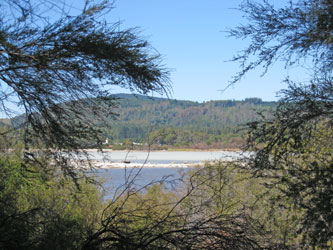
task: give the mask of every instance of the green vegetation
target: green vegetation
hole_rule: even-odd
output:
[[[71,178],[64,175],[63,171],[52,164],[48,164],[46,159],[38,158],[38,165],[35,161],[32,164],[22,160],[22,145],[16,145],[14,151],[7,156],[1,155],[0,163],[0,249],[76,249],[82,244],[86,236],[96,228],[102,204],[102,196],[97,186],[86,182],[84,178],[79,178],[75,184]]]
[[[75,183],[59,169],[42,158],[38,159],[41,164],[28,164],[22,160],[22,147],[18,144],[15,150],[6,158],[1,158],[0,214],[1,249],[127,249],[198,249],[216,247],[222,249],[257,249],[261,248],[274,249],[302,248],[302,239],[299,235],[298,226],[306,212],[302,209],[290,210],[291,203],[280,201],[279,206],[272,206],[271,201],[282,195],[283,191],[266,187],[264,179],[255,179],[251,177],[251,171],[240,168],[237,163],[233,164],[220,162],[194,168],[186,174],[176,190],[166,190],[163,184],[151,184],[140,190],[129,184],[124,192],[113,200],[104,201],[101,189],[93,181],[92,177],[87,179],[83,174]]]
[[[242,39],[250,39],[250,44],[233,60],[240,62],[241,70],[235,77],[234,83],[249,71],[259,66],[263,67],[266,72],[275,61],[280,60],[284,62],[287,69],[297,66],[303,66],[305,61],[310,64],[305,67],[312,79],[307,82],[297,83],[288,78],[284,79],[289,88],[281,91],[281,99],[278,106],[271,119],[264,119],[250,124],[247,143],[247,149],[256,153],[248,164],[253,171],[253,176],[265,179],[266,186],[274,192],[282,192],[271,200],[273,206],[287,206],[291,212],[301,211],[298,225],[297,236],[302,238],[303,248],[332,248],[333,236],[333,179],[332,170],[333,146],[332,141],[333,121],[333,95],[332,72],[333,60],[332,56],[333,6],[332,1],[323,0],[317,1],[289,1],[288,7],[276,8],[267,1],[259,3],[251,1],[244,2],[240,7],[249,22],[244,25],[230,31],[230,35]]]
[[[110,128],[101,128],[104,132],[104,136],[109,139],[109,144],[114,144],[112,148],[126,148],[119,146],[119,143],[123,143],[129,139],[133,142],[146,143],[152,144],[154,148],[184,148],[188,147],[201,149],[216,148],[239,148],[244,144],[246,131],[244,129],[245,124],[259,119],[260,115],[257,113],[264,113],[269,116],[275,109],[277,103],[273,102],[264,102],[257,98],[249,98],[243,101],[234,101],[230,100],[220,101],[211,101],[203,103],[199,103],[190,101],[172,100],[160,98],[148,98],[143,96],[120,94],[113,97],[122,98],[118,100],[118,107],[114,110],[118,115],[110,123]]]
[[[109,106],[116,105],[113,109],[114,114],[109,117],[102,114],[99,115],[99,121],[95,121],[92,128],[100,133],[100,142],[107,139],[108,143],[104,143],[103,148],[109,148],[111,144],[113,149],[126,149],[131,148],[140,149],[147,148],[148,143],[151,149],[175,149],[179,148],[206,149],[239,149],[244,145],[246,136],[245,125],[250,122],[256,121],[263,115],[270,116],[274,111],[277,105],[277,102],[264,102],[258,98],[248,98],[243,101],[227,100],[212,101],[201,103],[191,101],[171,100],[163,98],[150,98],[140,95],[120,94],[110,96]],[[94,138],[88,138],[84,140],[80,140],[82,147],[88,148],[102,146],[94,142]],[[13,127],[20,127],[25,120],[21,115],[10,120]],[[85,119],[90,120],[94,120],[95,115],[87,111]],[[96,104],[107,105],[97,99],[92,101]],[[93,107],[86,107],[87,110],[92,111]]]

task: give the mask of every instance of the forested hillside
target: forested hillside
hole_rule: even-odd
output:
[[[104,122],[94,121],[95,127],[102,130],[104,136],[103,140],[108,141],[103,145],[107,148],[111,146],[115,149],[122,149],[134,146],[141,148],[148,145],[161,149],[173,147],[184,148],[188,147],[201,149],[214,148],[227,148],[231,149],[240,148],[243,144],[246,132],[244,128],[244,124],[257,120],[262,115],[269,116],[274,112],[277,102],[264,102],[258,98],[248,98],[242,101],[228,100],[217,100],[200,103],[192,101],[177,100],[162,98],[150,98],[146,96],[127,94],[115,94],[110,100],[110,106],[114,115],[110,116],[100,117]],[[11,124],[12,127],[19,128],[25,122],[26,116],[22,115],[11,119],[1,119],[0,123],[4,126]],[[93,119],[93,108],[89,108],[90,99],[87,99],[76,102],[85,102],[87,111],[85,115],[86,119]],[[85,147],[95,147],[93,142],[88,141],[82,142]],[[67,104],[63,103],[65,109],[67,105],[74,105],[71,103]],[[97,98],[90,102],[99,102]]]
[[[242,129],[242,125],[255,120],[259,117],[258,113],[270,114],[275,108],[276,102],[264,102],[260,99],[256,98],[249,98],[243,101],[225,100],[212,101],[200,103],[191,101],[173,100],[158,98],[149,98],[138,95],[116,94],[118,106],[114,112],[118,114],[112,122],[110,128],[103,128],[106,138],[108,138],[110,143],[118,143],[125,142],[130,143],[130,141],[143,143],[147,141],[149,135],[150,143],[158,145],[163,145],[187,147],[187,146],[202,147],[239,147],[243,140],[244,131]]]

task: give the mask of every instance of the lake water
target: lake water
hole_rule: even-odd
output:
[[[106,192],[105,199],[109,199],[113,197],[116,193],[116,191],[118,195],[126,186],[131,185],[131,188],[135,187],[137,189],[143,188],[148,185],[156,183],[163,183],[166,188],[170,189],[179,185],[182,177],[190,168],[174,168],[176,167],[168,168],[161,168],[157,167],[155,168],[119,168],[101,169],[97,170],[97,174],[100,179],[104,183],[103,188],[104,186]]]
[[[118,192],[122,190],[125,185],[132,183],[132,187],[139,189],[146,185],[153,183],[157,183],[162,179],[167,188],[171,188],[177,185],[183,174],[185,173],[194,166],[209,161],[232,161],[249,155],[249,153],[240,152],[218,151],[154,151],[150,152],[138,151],[108,151],[103,153],[99,152],[89,152],[91,158],[96,166],[100,167],[97,171],[98,176],[104,181],[107,192],[106,195],[106,199],[112,198],[118,187]]]

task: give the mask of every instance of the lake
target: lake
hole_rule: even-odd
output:
[[[141,151],[107,151],[103,153],[94,151],[88,152],[95,165],[99,168],[97,171],[98,176],[104,181],[107,192],[106,195],[106,199],[112,198],[118,187],[120,191],[128,183],[133,182],[133,186],[138,189],[153,182],[158,182],[163,179],[167,188],[171,188],[178,183],[181,176],[194,166],[209,161],[231,161],[239,159],[249,155],[250,153],[225,151],[153,151],[149,152]]]
[[[161,183],[162,180],[164,185],[168,190],[179,185],[182,175],[187,172],[191,168],[182,168],[172,167],[168,168],[164,167],[162,168],[157,167],[153,168],[117,168],[101,169],[97,170],[97,174],[100,179],[104,183],[103,187],[105,188],[106,193],[104,199],[110,199],[114,196],[116,191],[118,190],[117,194],[123,190],[125,186],[131,183],[131,187],[135,187],[137,189],[156,183]]]

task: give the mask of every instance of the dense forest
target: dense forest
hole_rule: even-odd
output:
[[[244,140],[244,133],[243,126],[247,123],[255,121],[262,115],[268,116],[275,110],[277,102],[265,102],[258,98],[248,98],[242,101],[228,100],[219,100],[200,103],[191,101],[178,100],[159,98],[151,98],[139,95],[118,94],[113,96],[117,99],[118,107],[114,110],[116,114],[113,118],[110,128],[103,128],[105,136],[110,143],[129,143],[129,141],[143,143],[149,143],[162,146],[164,145],[177,147],[218,148],[239,148]]]
[[[115,94],[110,97],[109,104],[112,110],[112,116],[99,117],[100,120],[94,123],[94,127],[103,132],[104,147],[116,149],[132,148],[146,148],[148,144],[153,148],[157,149],[176,148],[189,148],[206,149],[210,148],[237,149],[241,148],[245,141],[246,132],[245,125],[255,121],[263,117],[270,117],[277,106],[277,102],[265,102],[258,98],[247,98],[241,101],[235,100],[217,100],[200,103],[198,102],[163,98],[149,97],[136,94]],[[25,120],[25,116],[21,115],[11,119],[1,119],[0,125],[5,126],[11,125],[14,129],[21,127]],[[93,119],[93,108],[87,108],[91,114],[86,113],[87,119]],[[90,148],[95,146],[94,142],[88,141],[86,147]],[[74,103],[86,102],[88,107],[91,100],[82,100]],[[72,103],[63,105],[71,105]]]

